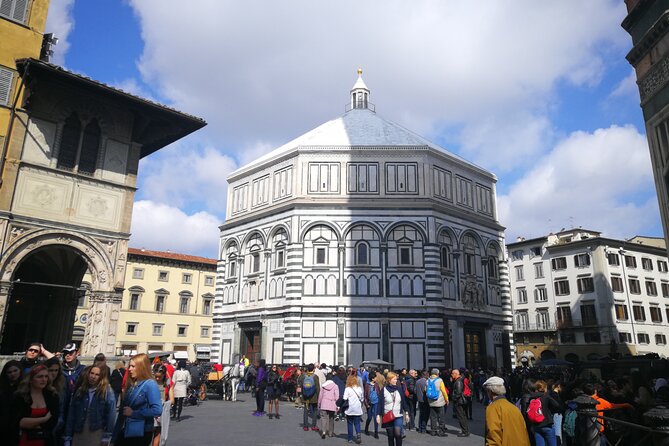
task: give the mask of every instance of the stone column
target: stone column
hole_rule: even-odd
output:
[[[98,353],[103,353],[108,356],[115,356],[115,349],[116,335],[122,299],[122,291],[94,291],[90,293],[89,304],[89,317],[86,326],[84,340],[81,352],[82,356],[94,356]]]
[[[7,313],[9,306],[9,301],[11,294],[13,284],[10,282],[0,282],[0,344],[2,341],[2,336],[4,332]]]
[[[652,446],[669,446],[669,408],[664,405],[660,405],[648,411],[643,414],[645,425],[653,428],[655,430],[663,433],[654,433],[652,436]]]
[[[575,427],[576,431],[576,437],[580,446],[600,446],[599,429],[599,425],[596,420],[598,415],[596,409],[597,401],[586,395],[582,395],[577,398],[574,401],[577,405],[578,414]]]

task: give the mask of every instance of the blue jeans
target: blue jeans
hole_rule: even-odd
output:
[[[367,414],[366,429],[368,429],[370,423],[373,419],[374,427],[374,432],[378,434],[378,428],[379,426],[376,417],[379,403],[374,403],[376,404],[370,404],[370,405],[367,410]]]
[[[554,429],[552,425],[534,429],[535,445],[538,446],[557,446],[557,443]]]
[[[353,429],[355,426],[355,431],[356,435],[360,435],[360,428],[361,416],[357,415],[346,415],[347,422],[347,426],[348,440],[354,440],[353,433]]]

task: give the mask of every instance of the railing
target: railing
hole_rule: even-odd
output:
[[[518,323],[514,322],[514,331],[518,332],[541,331],[553,331],[556,329],[555,324],[551,323],[543,324],[534,324],[526,323],[528,324]]]
[[[588,319],[584,320],[561,320],[563,321],[558,320],[556,324],[558,329],[564,329],[584,327],[595,327],[599,326],[599,325],[596,319]]]
[[[350,102],[346,104],[345,108],[345,112],[347,112],[353,109],[367,109],[373,112],[375,112],[375,104],[372,103],[368,101],[366,102],[362,101],[358,101],[355,105],[351,103]]]

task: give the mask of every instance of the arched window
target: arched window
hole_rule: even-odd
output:
[[[489,279],[499,279],[499,256],[500,256],[498,248],[493,244],[489,244],[487,252],[487,270]]]
[[[97,120],[94,119],[85,126],[78,171],[84,173],[92,174],[95,172],[97,165],[98,153],[100,144],[101,132]]]
[[[423,239],[422,235],[415,227],[408,225],[401,225],[394,228],[388,236],[389,266],[405,267],[414,266],[422,267],[422,261]]]
[[[273,237],[272,243],[273,253],[272,251],[273,260],[273,264],[274,270],[280,270],[286,268],[286,246],[288,241],[287,232],[283,229],[279,229]]]
[[[264,248],[263,239],[259,233],[256,233],[251,236],[246,245],[246,251],[247,255],[246,264],[246,274],[256,274],[261,272],[263,260],[262,257],[262,252]]]
[[[59,153],[58,158],[57,167],[65,169],[74,169],[76,163],[76,159],[81,133],[81,121],[76,113],[72,113],[67,119],[63,128]]]
[[[453,252],[454,250],[453,241],[448,231],[442,230],[439,235],[440,253],[441,268],[449,271],[453,271]]]
[[[466,234],[463,238],[462,246],[463,248],[463,270],[466,275],[478,275],[480,271],[479,261],[481,255],[481,251],[478,243],[472,234]]]
[[[369,245],[365,242],[360,242],[356,245],[355,254],[356,254],[355,261],[355,265],[369,265]]]
[[[237,276],[237,267],[238,247],[236,242],[232,242],[227,246],[226,251],[226,260],[227,258],[226,267],[226,279],[231,280],[235,279]]]

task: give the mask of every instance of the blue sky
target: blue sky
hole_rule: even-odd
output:
[[[133,222],[132,246],[216,256],[217,225],[225,219],[226,176],[238,167],[341,113],[360,65],[379,114],[496,173],[499,217],[511,241],[517,236],[534,237],[575,225],[600,230],[610,237],[627,238],[637,234],[662,235],[638,95],[632,70],[624,57],[631,47],[630,38],[620,26],[626,13],[623,1],[606,0],[549,2],[517,1],[512,8],[491,0],[482,2],[419,0],[410,4],[398,0],[359,2],[345,0],[331,4],[298,0],[281,2],[193,0],[187,9],[177,0],[138,0],[112,1],[52,0],[47,29],[62,38],[53,61],[93,78],[205,118],[209,126],[142,161]],[[360,24],[352,27],[352,11]]]

